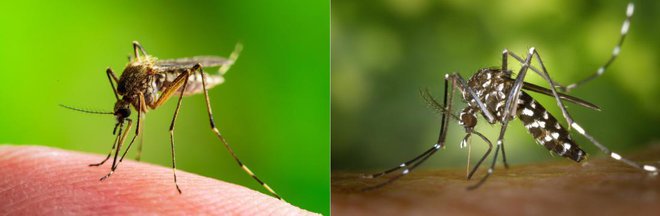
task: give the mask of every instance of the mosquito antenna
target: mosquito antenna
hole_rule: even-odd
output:
[[[59,105],[59,106],[76,111],[87,113],[94,114],[115,114],[112,112],[107,112],[95,111],[87,110],[79,108],[71,107],[66,105],[60,104]]]

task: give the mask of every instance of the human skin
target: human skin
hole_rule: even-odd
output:
[[[17,146],[5,145],[0,147],[0,210],[0,215],[159,215],[165,214],[170,215],[310,215],[314,214],[272,197],[241,186],[177,170],[177,180],[183,191],[182,195],[177,192],[172,181],[172,169],[126,159],[112,176],[104,181],[99,181],[100,177],[106,175],[108,171],[107,166],[99,167],[87,167],[86,164],[101,161],[104,156],[37,146]]]
[[[368,191],[363,189],[387,180],[389,176],[371,179],[363,178],[361,173],[345,171],[333,171],[331,184],[332,190],[331,210],[334,215],[511,215],[633,215],[657,215],[660,211],[660,177],[629,166],[606,156],[595,153],[592,157],[579,163],[563,158],[545,162],[520,165],[514,163],[508,170],[501,166],[497,166],[492,176],[480,187],[474,190],[466,189],[478,182],[485,172],[484,168],[478,171],[470,181],[466,179],[467,167],[438,169],[420,168],[386,186]],[[637,153],[623,154],[633,160],[656,165],[660,154],[660,144],[647,146]]]

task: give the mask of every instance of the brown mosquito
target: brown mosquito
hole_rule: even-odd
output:
[[[181,190],[177,182],[175,157],[174,136],[175,122],[179,112],[183,96],[187,96],[202,93],[204,94],[211,128],[240,167],[266,189],[276,198],[281,199],[279,195],[260,179],[245,165],[239,159],[217,128],[214,121],[208,93],[208,89],[224,82],[224,75],[236,61],[242,48],[242,44],[237,44],[234,50],[228,58],[213,56],[202,56],[165,60],[161,60],[149,55],[138,42],[133,42],[134,58],[129,57],[129,62],[119,79],[110,67],[106,72],[116,100],[113,112],[94,112],[62,105],[66,108],[89,113],[102,114],[113,114],[116,118],[116,123],[113,130],[113,135],[117,135],[112,147],[105,160],[89,166],[99,166],[103,164],[114,154],[111,171],[100,179],[102,181],[111,176],[123,159],[142,130],[143,118],[148,110],[158,108],[170,99],[173,95],[178,95],[177,105],[169,129],[172,164],[174,180],[177,191],[181,194]],[[137,112],[136,131],[119,160],[118,156],[129,131],[132,127],[133,121],[130,117],[131,113],[131,105]],[[204,68],[219,67],[218,74],[205,73]],[[138,148],[138,160],[141,153],[141,142]]]

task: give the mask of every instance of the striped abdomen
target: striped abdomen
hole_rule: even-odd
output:
[[[529,95],[521,90],[517,111],[517,115],[520,119],[531,135],[535,138],[536,142],[544,146],[549,150],[561,156],[569,158],[577,162],[579,162],[585,158],[586,154],[571,138],[567,130],[563,128],[555,118],[542,106],[538,103]]]

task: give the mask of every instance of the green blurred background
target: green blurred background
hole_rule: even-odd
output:
[[[546,1],[510,0],[499,1],[427,0],[402,0],[370,1],[332,0],[332,76],[331,95],[332,170],[378,170],[398,165],[431,147],[437,139],[440,123],[440,115],[430,109],[419,95],[418,90],[428,87],[437,98],[442,97],[444,73],[459,72],[467,78],[483,67],[500,66],[502,50],[506,48],[521,55],[533,46],[540,52],[552,78],[566,84],[579,80],[591,74],[610,57],[611,51],[618,39],[628,1],[572,1],[568,0]],[[659,19],[660,3],[656,1],[638,1],[630,31],[619,58],[602,77],[570,93],[602,107],[601,113],[570,104],[566,104],[570,113],[589,132],[604,144],[625,155],[658,141],[660,120],[660,66]],[[513,164],[566,159],[551,156],[546,149],[536,144],[519,121],[514,121],[507,130],[506,141],[507,159]],[[458,148],[465,131],[455,121],[451,121],[446,148],[427,161],[425,167],[463,167],[466,163],[467,150]],[[477,129],[494,141],[501,127],[489,125],[481,118]],[[532,94],[559,119],[561,114],[553,98]],[[593,157],[603,156],[589,141],[574,132],[577,142]],[[472,139],[472,161],[476,161],[485,151],[487,145],[477,139]],[[547,86],[538,75],[530,74],[528,81]],[[465,106],[462,100],[455,100],[459,105],[457,113]],[[517,71],[519,64],[512,63],[510,67]]]
[[[329,37],[329,1],[296,1],[111,1],[76,2],[60,1],[3,1],[0,5],[0,58],[3,74],[0,97],[2,108],[0,115],[0,143],[48,145],[66,149],[104,154],[110,149],[113,140],[112,129],[115,121],[112,116],[85,114],[57,107],[59,103],[108,112],[113,109],[114,99],[104,70],[109,66],[120,74],[132,49],[131,41],[138,40],[150,54],[160,58],[173,58],[197,55],[212,55],[229,56],[236,42],[242,42],[245,48],[234,67],[227,73],[225,83],[209,91],[216,121],[220,129],[241,159],[286,200],[303,208],[328,215],[329,209]],[[239,168],[209,128],[203,94],[185,98],[177,123],[176,136],[177,167],[182,170],[231,182],[265,192],[259,185]],[[143,161],[169,167],[171,163],[168,128],[176,103],[171,100],[162,107],[148,113],[144,130]],[[80,161],[81,169],[89,169],[85,165],[96,161]]]

